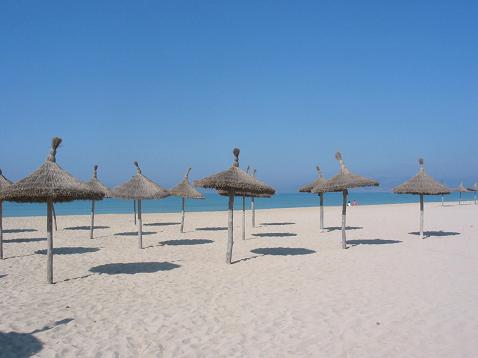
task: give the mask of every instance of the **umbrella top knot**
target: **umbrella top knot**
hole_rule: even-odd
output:
[[[142,173],[138,163],[137,161],[134,161],[134,164],[136,168],[137,174],[141,174]]]
[[[97,173],[98,165],[94,165],[93,172],[93,178],[97,178]]]
[[[419,158],[418,161],[420,168],[420,172],[424,172],[424,160],[423,158]]]
[[[62,139],[58,137],[54,137],[52,140],[52,143],[50,152],[48,156],[47,160],[51,162],[56,162],[56,153],[57,149],[61,143],[62,141]]]
[[[335,156],[336,158],[339,162],[341,173],[344,175],[350,174],[349,170],[346,167],[343,160],[342,156],[340,152],[337,152]]]
[[[184,178],[188,179],[189,175],[190,172],[192,168],[190,167],[189,167],[184,177]]]
[[[235,167],[239,167],[239,159],[240,149],[238,148],[234,148],[233,150],[233,154],[235,158],[234,159],[233,166]]]

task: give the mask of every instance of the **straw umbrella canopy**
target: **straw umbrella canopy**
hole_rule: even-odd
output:
[[[329,192],[343,192],[342,219],[342,247],[344,250],[347,246],[346,239],[346,211],[348,195],[348,189],[361,187],[376,186],[380,184],[375,180],[364,177],[351,173],[345,165],[340,152],[336,152],[336,158],[339,162],[340,168],[340,172],[329,180],[322,184],[315,186],[311,191],[312,193]]]
[[[204,199],[204,196],[191,185],[189,181],[189,174],[192,168],[189,168],[185,175],[183,179],[180,183],[170,190],[171,195],[177,196],[182,198],[182,211],[180,231],[182,234],[184,231],[185,209],[185,202],[187,198],[192,199]]]
[[[136,174],[127,182],[118,186],[112,190],[112,196],[117,198],[133,200],[137,201],[138,219],[138,244],[140,249],[142,249],[142,217],[141,200],[150,199],[161,199],[171,195],[168,191],[157,184],[150,179],[143,175],[138,163],[135,160],[134,164],[136,168]]]
[[[478,190],[478,182],[475,182],[473,186],[467,189],[474,192],[474,202],[476,206],[477,203],[477,198],[476,193]]]
[[[420,168],[418,174],[406,182],[394,188],[392,192],[399,194],[407,194],[420,195],[420,238],[423,239],[424,237],[423,233],[424,213],[424,195],[440,195],[449,194],[450,190],[445,186],[441,184],[435,180],[430,176],[426,174],[424,167],[424,160],[421,158],[418,160]]]
[[[228,239],[226,255],[226,263],[231,264],[233,244],[233,216],[234,196],[253,195],[272,195],[275,193],[275,189],[256,179],[239,168],[239,158],[240,150],[236,147],[233,152],[235,158],[233,164],[229,169],[194,182],[195,185],[201,187],[215,189],[219,192],[223,192],[228,193],[229,198],[228,211]]]
[[[460,193],[459,194],[459,205],[461,205],[461,203],[462,193],[469,192],[471,191],[464,187],[463,182],[461,182],[459,186],[455,189],[452,191]]]
[[[244,192],[239,192],[235,195],[242,197],[242,240],[245,240],[246,234],[246,217],[245,202],[245,198],[247,197],[251,198],[252,220],[253,227],[255,227],[255,205],[254,198],[256,197],[265,198],[269,198],[273,195],[265,194],[256,194]],[[219,190],[218,193],[223,196],[229,196],[229,193],[227,191]],[[248,166],[245,173],[249,174],[250,167]],[[254,175],[252,176],[255,181],[256,179],[255,174],[257,170],[254,170]]]
[[[325,184],[327,181],[322,175],[320,167],[317,164],[316,168],[318,177],[313,183],[307,184],[299,188],[299,192],[302,192],[311,193],[312,189],[321,185]],[[324,208],[323,203],[324,193],[326,192],[320,191],[318,193],[320,200],[320,230],[324,232]]]
[[[3,203],[1,199],[0,201],[0,259],[3,259],[3,222],[2,224],[3,218]],[[7,188],[11,186],[13,183],[4,176],[1,169],[0,170],[0,194]]]
[[[56,136],[52,141],[51,151],[46,161],[35,171],[27,177],[8,187],[0,196],[0,200],[20,202],[47,202],[47,283],[53,283],[53,241],[52,218],[52,210],[54,202],[65,202],[77,200],[99,200],[103,198],[104,194],[94,190],[62,169],[56,162],[56,151],[62,140]]]
[[[97,177],[97,173],[98,165],[94,165],[92,178],[86,184],[92,189],[99,192],[103,193],[105,198],[109,198],[112,194],[110,189],[105,186]],[[94,230],[95,208],[95,200],[91,200],[91,212],[90,235],[90,239],[93,239]]]

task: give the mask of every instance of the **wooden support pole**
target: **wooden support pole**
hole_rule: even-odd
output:
[[[324,207],[323,203],[324,203],[323,199],[324,193],[319,193],[320,201],[320,231],[323,232],[324,230]]]
[[[47,203],[47,283],[53,284],[53,238],[52,219],[53,207],[53,203],[50,199]]]
[[[57,221],[55,209],[54,205],[52,203],[52,210],[54,222],[55,231],[57,231]]]
[[[424,233],[423,229],[424,223],[424,195],[422,194],[420,194],[420,239],[424,239]]]
[[[134,225],[138,224],[137,223],[137,218],[136,220],[137,216],[136,204],[136,200],[133,200],[134,206]]]
[[[90,239],[93,239],[94,235],[94,226],[95,208],[95,200],[92,200],[91,203],[91,215],[90,232]]]
[[[138,199],[137,204],[138,212],[137,210],[138,224],[138,244],[140,249],[142,249],[143,248],[142,243],[142,216],[141,199]]]
[[[245,202],[245,196],[243,196],[242,199],[242,234],[242,240],[245,240],[246,232],[246,227],[245,229],[246,222],[245,224],[246,219]]]
[[[182,214],[181,221],[180,232],[183,233],[184,233],[184,229],[185,213],[185,199],[186,198],[182,197]]]
[[[443,208],[444,204],[444,195],[442,195],[441,198],[441,205]]]
[[[462,192],[459,192],[459,205],[461,205]]]
[[[343,197],[342,216],[342,248],[345,249],[347,248],[346,235],[346,211],[347,205],[348,191],[347,189],[343,191]]]
[[[2,259],[4,258],[3,253],[3,213],[2,206],[3,208],[3,203],[4,202],[0,201],[0,259]]]
[[[231,264],[232,262],[233,239],[233,222],[234,200],[234,195],[233,193],[229,195],[228,216],[228,239],[227,243],[226,262],[227,264]]]
[[[255,224],[255,199],[253,195],[251,198],[251,202],[252,218],[252,226],[254,229],[256,225]]]

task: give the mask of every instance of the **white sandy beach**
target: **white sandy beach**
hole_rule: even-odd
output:
[[[138,249],[132,215],[97,215],[96,239],[88,239],[89,216],[59,216],[53,245],[61,253],[54,256],[54,285],[46,285],[46,256],[35,251],[46,249],[45,217],[4,218],[5,260],[0,262],[0,357],[26,357],[31,354],[41,357],[442,357],[478,357],[478,206],[467,201],[466,205],[430,203],[425,206],[425,230],[433,233],[422,241],[415,233],[419,224],[418,204],[363,206],[348,208],[349,249],[341,250],[340,229],[319,233],[319,208],[257,210],[257,228],[251,229],[249,211],[247,241],[240,240],[241,212],[235,214],[234,265],[225,265],[227,212],[187,213],[185,234],[179,234],[179,214],[143,214],[145,250]],[[325,207],[325,227],[339,227],[340,207]],[[83,230],[66,229],[85,225]]]

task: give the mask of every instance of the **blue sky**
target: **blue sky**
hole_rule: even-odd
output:
[[[257,166],[259,177],[283,191],[292,191],[315,177],[315,165],[319,162],[328,177],[336,173],[335,151],[340,150],[352,171],[382,180],[386,189],[417,172],[416,158],[424,156],[429,174],[454,186],[463,179],[467,185],[478,179],[477,135],[478,131],[478,6],[476,1],[74,1],[4,1],[0,2],[0,166],[8,177],[16,180],[31,172],[46,158],[51,136],[61,136],[64,142],[58,156],[59,164],[79,178],[88,179],[94,163],[100,164],[100,177],[109,185],[121,183],[134,173],[133,160],[139,160],[144,173],[167,187],[179,181],[188,166],[193,166],[192,177],[197,179],[230,166],[233,146],[241,147],[241,166]]]

